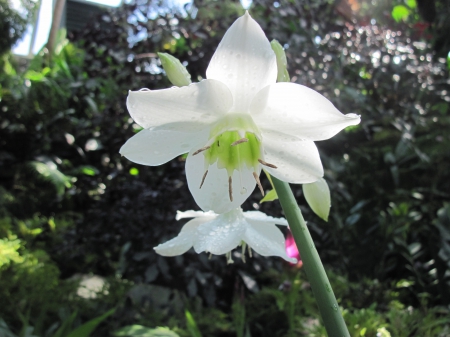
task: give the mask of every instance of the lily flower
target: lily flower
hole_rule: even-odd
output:
[[[176,218],[178,220],[185,218],[194,218],[183,226],[179,235],[163,244],[161,244],[154,248],[157,253],[164,256],[174,256],[183,254],[193,246],[196,253],[206,252],[217,255],[225,254],[227,258],[228,263],[233,263],[231,256],[231,251],[238,246],[242,246],[242,258],[245,263],[245,252],[247,247],[250,258],[252,255],[252,249],[262,256],[279,256],[291,263],[296,263],[297,259],[289,257],[286,253],[285,248],[285,239],[281,231],[276,225],[288,226],[287,220],[280,218],[275,218],[258,211],[253,211],[243,212],[241,208],[238,208],[222,214],[215,214],[214,212],[190,211],[182,212],[178,211]]]
[[[188,151],[186,170],[188,186],[197,204],[205,211],[212,210],[217,213],[223,213],[239,207],[249,196],[257,185],[264,196],[264,191],[260,183],[259,176],[262,167],[278,179],[291,183],[313,183],[323,176],[323,169],[315,142],[330,138],[347,126],[358,124],[361,118],[354,114],[342,115],[330,101],[316,91],[295,83],[277,83],[277,60],[270,43],[258,23],[247,13],[237,19],[227,31],[212,58],[206,71],[207,79],[186,86],[160,90],[150,90],[130,91],[127,101],[127,108],[134,121],[145,129],[127,141],[120,150],[121,154],[132,161],[143,165],[158,166]]]

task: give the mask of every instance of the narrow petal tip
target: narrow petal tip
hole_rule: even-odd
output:
[[[354,120],[352,125],[355,125],[360,123],[361,117],[362,116],[352,113],[351,113],[344,115],[344,116],[349,119],[353,119]]]

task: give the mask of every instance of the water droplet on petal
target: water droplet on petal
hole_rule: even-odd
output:
[[[241,195],[245,194],[247,191],[248,190],[244,187],[243,186],[240,192]]]

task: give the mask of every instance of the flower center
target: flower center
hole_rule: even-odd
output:
[[[263,195],[264,191],[260,183],[258,172],[259,164],[275,167],[262,161],[262,144],[259,130],[250,115],[241,113],[229,113],[215,124],[211,128],[209,139],[206,146],[194,152],[193,156],[202,152],[205,159],[205,172],[200,185],[201,188],[206,178],[208,171],[208,167],[216,163],[219,169],[226,169],[228,174],[229,190],[230,201],[233,201],[232,190],[232,177],[234,170],[241,171],[244,167],[253,170],[253,175]]]

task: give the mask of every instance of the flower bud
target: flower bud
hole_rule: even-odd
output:
[[[178,59],[169,54],[165,53],[158,53],[159,58],[160,56],[161,63],[169,79],[172,84],[179,87],[186,86],[191,84],[191,76],[186,69],[181,63]]]
[[[290,79],[289,74],[287,70],[287,61],[285,53],[283,48],[277,40],[272,40],[271,43],[272,50],[273,50],[276,56],[278,72],[277,78],[277,82],[290,82]]]
[[[331,207],[330,192],[327,182],[322,178],[313,183],[305,184],[302,185],[304,195],[306,200],[313,211],[317,215],[324,220],[328,221],[329,212]]]

